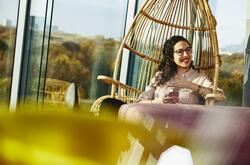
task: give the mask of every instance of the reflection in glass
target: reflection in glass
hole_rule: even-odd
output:
[[[0,102],[4,102],[8,104],[10,95],[10,90],[11,80],[12,70],[14,51],[15,44],[16,28],[16,24],[18,8],[18,0],[1,0],[0,3]]]
[[[125,0],[111,0],[107,1],[99,0],[86,1],[78,0],[69,1],[63,0],[55,0],[52,24],[52,30],[49,51],[46,78],[46,83],[45,92],[51,90],[53,91],[53,95],[60,99],[47,95],[44,97],[44,101],[55,101],[62,102],[65,91],[70,82],[75,82],[77,85],[80,99],[80,103],[93,100],[98,97],[109,93],[109,86],[97,81],[96,76],[102,74],[112,76],[115,59],[116,54],[120,45],[123,32],[123,26],[125,18],[126,4]],[[56,96],[60,93],[62,97]],[[48,80],[51,83],[47,83]]]
[[[47,53],[49,37],[51,17],[53,2],[53,0],[46,1],[42,0],[33,0],[30,5],[29,14],[27,20],[27,27],[25,35],[24,45],[25,45],[24,51],[24,55],[22,73],[22,81],[20,89],[20,94],[21,98],[25,98],[25,101],[30,100],[41,101],[43,96],[43,92],[42,92],[44,81],[44,77],[46,65]]]

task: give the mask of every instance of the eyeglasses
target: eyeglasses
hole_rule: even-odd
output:
[[[191,54],[192,52],[192,47],[188,47],[184,49],[179,49],[173,52],[176,53],[177,53],[178,56],[183,56],[184,52],[184,50],[187,54]]]

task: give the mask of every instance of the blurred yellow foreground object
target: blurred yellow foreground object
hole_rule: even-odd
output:
[[[106,120],[87,117],[80,113],[30,113],[0,113],[0,164],[16,164],[35,165],[39,164],[44,165],[50,164],[55,165],[61,165],[65,164],[69,165],[94,164],[116,164],[122,151],[126,151],[129,147],[129,142],[127,137],[128,133],[128,130],[133,130],[134,128],[116,121]]]

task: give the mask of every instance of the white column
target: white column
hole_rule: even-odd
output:
[[[17,22],[16,39],[16,43],[15,47],[14,58],[13,71],[11,88],[10,105],[10,110],[11,112],[15,111],[17,104],[18,99],[19,87],[21,76],[21,67],[22,57],[23,47],[24,41],[23,43],[24,36],[25,24],[26,18],[27,4],[27,0],[20,0],[19,3],[20,3],[19,8],[19,14]]]

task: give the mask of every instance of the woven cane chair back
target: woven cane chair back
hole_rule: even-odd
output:
[[[147,0],[139,11],[135,17],[133,22],[125,36],[121,44],[119,51],[117,55],[113,78],[109,78],[105,76],[100,76],[97,78],[113,85],[110,97],[119,99],[128,102],[134,102],[140,93],[149,82],[155,72],[161,58],[163,45],[165,41],[174,35],[181,35],[188,39],[192,45],[193,51],[193,59],[195,68],[203,72],[206,72],[214,82],[214,92],[216,91],[220,64],[221,63],[218,51],[218,46],[216,30],[216,21],[210,10],[207,0]],[[130,76],[132,76],[132,88],[119,82],[119,74],[123,51],[129,51],[131,56],[136,56],[133,61],[137,64]],[[93,106],[99,105],[102,99],[98,99]]]

